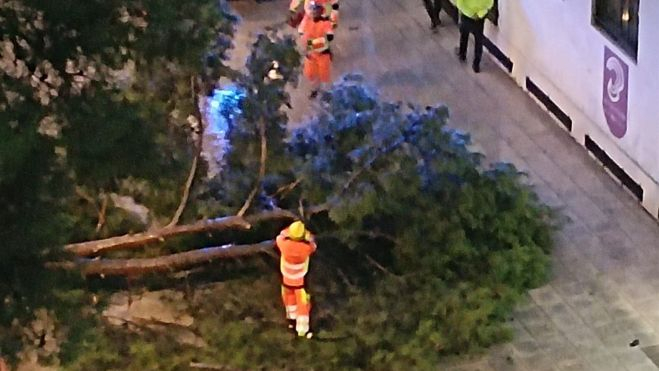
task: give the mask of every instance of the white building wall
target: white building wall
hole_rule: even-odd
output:
[[[584,144],[584,136],[588,135],[629,175],[642,186],[644,193],[643,206],[656,218],[659,208],[659,0],[640,0],[639,19],[639,41],[637,61],[632,59],[603,33],[592,25],[592,0],[499,0],[499,25],[495,26],[487,22],[486,35],[514,64],[512,75],[519,85],[524,87],[527,76],[546,93],[573,121],[572,136],[580,143]],[[612,135],[607,124],[602,106],[604,59],[604,46],[614,51],[629,66],[629,80],[627,132],[620,140]]]

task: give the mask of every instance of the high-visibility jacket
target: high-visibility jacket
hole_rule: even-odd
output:
[[[300,31],[302,35],[302,40],[306,47],[306,53],[308,54],[329,52],[330,47],[330,43],[333,39],[333,29],[330,21],[325,20],[315,21],[310,18],[302,22]]]
[[[322,16],[326,19],[331,21],[334,28],[338,24],[339,10],[339,0],[291,0],[290,7],[289,7],[291,12],[299,12],[302,6],[304,6],[305,13],[305,17],[310,18],[312,17],[311,3],[314,2],[323,6],[323,12]]]
[[[466,16],[473,19],[480,19],[485,17],[494,4],[494,0],[457,0],[456,6],[461,13]]]
[[[291,239],[288,235],[288,228],[286,228],[276,237],[276,245],[281,254],[280,263],[280,268],[283,278],[283,285],[291,287],[300,287],[304,286],[304,278],[308,271],[310,255],[314,253],[316,249],[316,244],[313,235],[307,231],[305,240],[299,241]]]

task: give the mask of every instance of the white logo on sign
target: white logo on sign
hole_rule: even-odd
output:
[[[607,59],[606,64],[606,69],[614,71],[615,77],[608,80],[607,87],[607,91],[609,99],[614,103],[620,101],[620,93],[624,90],[625,86],[625,80],[623,68],[620,61],[616,58],[612,56]]]

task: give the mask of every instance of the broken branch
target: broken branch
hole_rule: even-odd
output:
[[[159,229],[154,231],[121,236],[98,240],[79,243],[69,244],[64,247],[65,250],[79,256],[87,256],[94,255],[102,251],[106,251],[130,248],[144,245],[149,243],[161,241],[168,237],[185,234],[189,234],[203,231],[216,230],[220,230],[232,228],[241,228],[246,229],[250,228],[250,224],[243,218],[230,216],[221,218],[200,221],[193,224]]]
[[[196,172],[197,164],[200,153],[201,152],[197,152],[192,162],[189,174],[185,184],[182,197],[178,207],[176,211],[169,224],[164,228],[171,228],[177,224],[184,210],[188,200],[190,191]],[[201,144],[198,145],[201,147]]]
[[[203,117],[199,111],[199,105],[197,93],[195,87],[195,83],[194,76],[191,76],[190,86],[193,104],[197,111],[199,117],[198,122],[198,133],[197,131],[198,138],[196,143],[195,154],[183,192],[179,205],[171,221],[166,227],[171,227],[177,224],[184,210],[188,200],[190,191],[196,172],[198,160],[201,155],[203,147],[203,136],[204,134]]]
[[[101,207],[98,214],[98,220],[95,232],[98,234],[105,223],[106,219],[106,215],[108,202],[108,196],[105,194],[103,194],[103,198],[102,202]]]
[[[265,122],[263,118],[259,122],[259,130],[261,141],[260,152],[260,162],[259,171],[256,183],[242,207],[236,215],[240,217],[248,210],[250,205],[257,193],[265,176],[267,155],[267,147],[266,126]]]
[[[156,242],[161,242],[168,238],[180,235],[223,230],[236,228],[243,229],[249,229],[252,225],[266,220],[287,219],[295,219],[298,217],[293,212],[282,209],[273,209],[275,210],[266,211],[244,217],[233,216],[211,219],[205,219],[192,224],[169,227],[152,231],[113,237],[105,239],[69,244],[64,246],[64,250],[79,256],[91,256],[96,255],[101,252],[133,248]]]
[[[108,198],[106,194],[101,193],[102,199],[101,206],[99,207],[96,199],[88,194],[81,186],[75,186],[75,192],[77,196],[86,201],[93,206],[97,213],[98,217],[97,223],[95,231],[97,234],[101,229],[105,222],[105,217],[107,209]]]
[[[294,189],[301,183],[302,179],[300,178],[289,184],[279,187],[276,191],[271,197],[275,197],[280,195],[283,196]]]
[[[135,276],[149,273],[158,272],[177,271],[195,265],[209,262],[220,259],[235,258],[253,255],[270,250],[274,245],[274,241],[268,240],[256,244],[236,245],[225,245],[200,249],[153,258],[117,259],[80,259],[76,263],[84,275],[127,276]]]
[[[395,277],[399,278],[401,277],[393,273],[387,269],[369,255],[368,254],[364,254],[365,257],[369,262],[371,264],[382,272]]]

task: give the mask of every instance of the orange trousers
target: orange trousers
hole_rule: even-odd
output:
[[[296,330],[299,336],[304,336],[309,330],[309,318],[311,306],[310,296],[303,287],[293,288],[282,285],[281,292],[283,301],[286,311],[286,318],[289,320],[296,320]]]
[[[330,83],[331,67],[331,58],[329,53],[311,53],[305,58],[304,65],[304,76],[311,81],[314,82],[318,81],[322,83]]]

